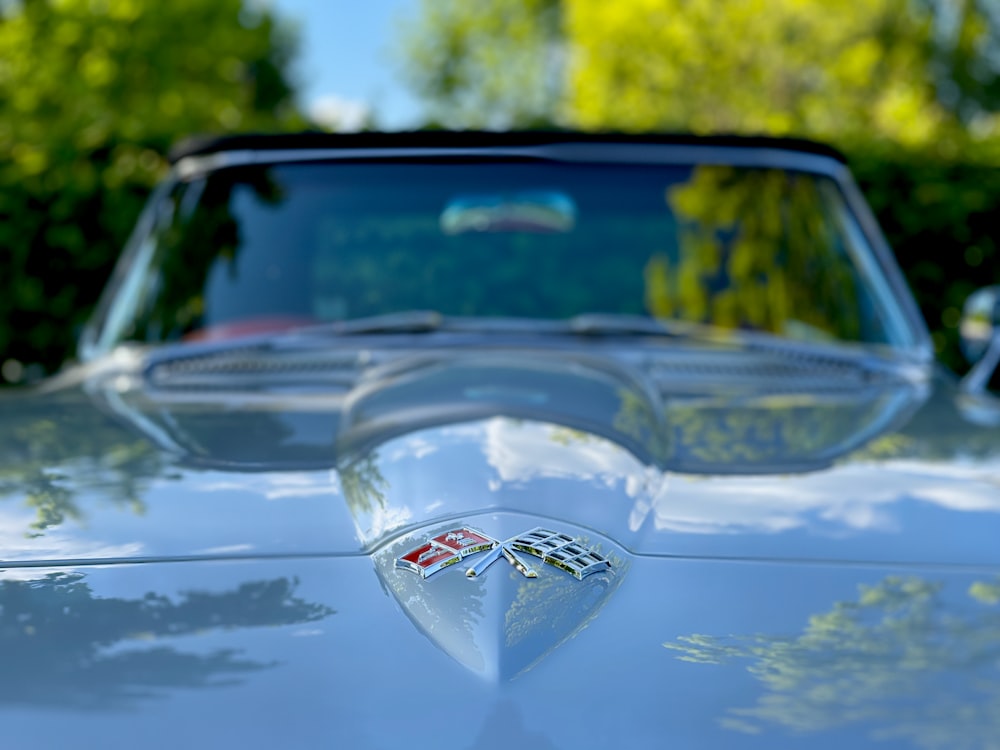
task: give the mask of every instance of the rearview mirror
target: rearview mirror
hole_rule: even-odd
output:
[[[504,194],[463,195],[451,199],[440,217],[440,225],[443,232],[449,235],[480,232],[511,232],[564,233],[573,229],[576,217],[576,205],[570,196],[558,190],[530,190]]]

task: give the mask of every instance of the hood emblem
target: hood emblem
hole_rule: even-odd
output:
[[[609,560],[595,551],[584,547],[567,535],[538,527],[505,541],[494,539],[476,529],[462,527],[439,534],[396,560],[397,567],[413,571],[425,579],[471,555],[483,552],[488,554],[466,570],[466,576],[475,579],[502,556],[516,569],[528,578],[537,578],[537,572],[518,552],[529,554],[572,575],[581,580],[589,574],[609,569],[611,565]]]

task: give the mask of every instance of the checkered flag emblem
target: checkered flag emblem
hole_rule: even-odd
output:
[[[538,527],[513,539],[510,543],[514,549],[530,554],[581,579],[592,573],[610,568],[610,562],[598,553],[583,547],[567,535]]]

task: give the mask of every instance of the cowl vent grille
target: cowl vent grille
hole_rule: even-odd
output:
[[[706,387],[715,388],[752,390],[756,393],[773,393],[800,390],[831,392],[848,392],[867,386],[900,381],[900,375],[888,369],[866,367],[859,362],[799,353],[734,352],[705,354],[680,352],[671,355],[647,359],[642,368],[656,389],[665,393],[693,389],[704,391]]]
[[[280,384],[311,383],[349,387],[354,383],[361,369],[372,364],[372,357],[365,351],[318,353],[284,353],[278,356],[246,350],[223,355],[215,354],[199,355],[150,364],[146,371],[148,383],[161,388],[191,388],[224,389],[247,386],[264,387]]]
[[[744,350],[721,351],[679,347],[653,353],[612,347],[600,349],[601,357],[633,373],[661,393],[705,392],[706,387],[724,392],[749,391],[764,393],[796,391],[844,392],[873,385],[898,382],[903,378],[895,368],[855,358],[824,356],[813,352]],[[144,372],[148,384],[156,388],[173,390],[192,389],[217,390],[233,389],[264,390],[287,387],[352,388],[364,374],[381,378],[398,375],[397,370],[410,371],[418,362],[457,365],[463,355],[458,351],[395,349],[375,350],[273,351],[249,348],[224,352],[206,352],[152,360]],[[533,362],[550,358],[566,366],[584,352],[566,348],[553,357],[553,352],[526,353],[520,349],[517,354]],[[586,351],[588,362],[595,356],[595,351]]]

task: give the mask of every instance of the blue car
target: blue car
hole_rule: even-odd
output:
[[[79,344],[78,363],[36,387],[0,395],[0,746],[7,748],[482,748],[997,748],[1000,741],[1000,404],[995,397],[1000,292],[991,286],[971,297],[961,329],[974,369],[962,380],[937,365],[926,326],[842,156],[824,145],[791,139],[538,133],[236,135],[178,146],[169,178],[155,191]]]

